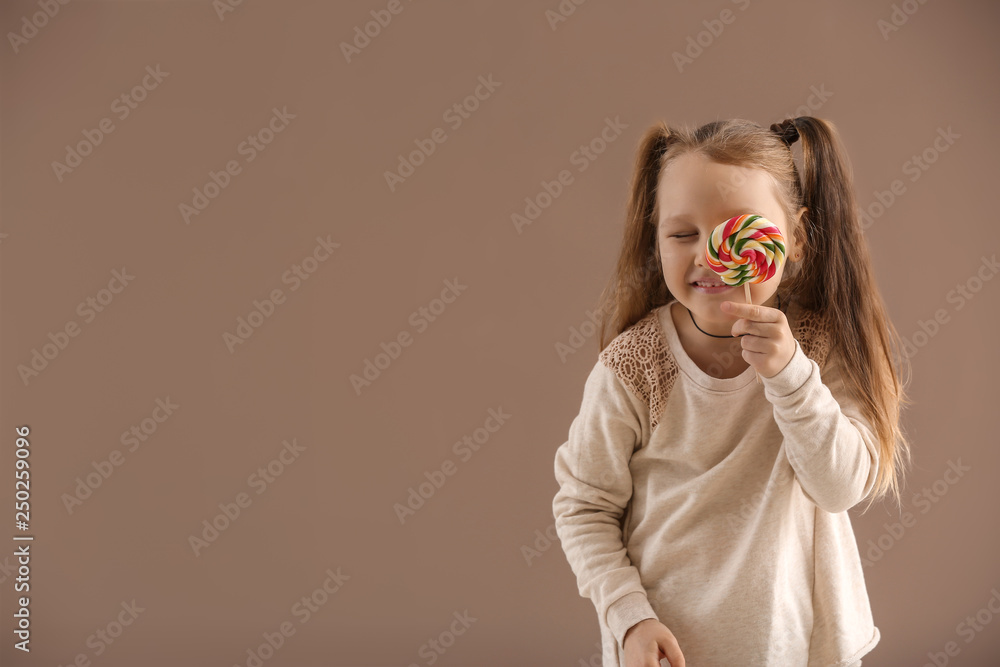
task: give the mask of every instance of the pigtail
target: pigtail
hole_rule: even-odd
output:
[[[651,310],[667,303],[671,298],[663,278],[658,246],[656,202],[657,186],[665,153],[677,136],[662,122],[657,122],[646,131],[640,142],[635,163],[626,215],[624,233],[616,268],[601,295],[599,309],[602,314],[598,340],[601,351],[615,337],[640,319]]]
[[[859,223],[853,187],[853,176],[835,128],[829,121],[804,115],[793,120],[802,144],[802,202],[808,209],[803,215],[806,237],[805,257],[789,288],[802,307],[820,314],[830,323],[832,346],[848,362],[843,365],[846,386],[854,388],[865,414],[872,424],[879,441],[880,463],[876,481],[868,506],[880,495],[890,491],[899,503],[900,496],[899,480],[910,456],[909,444],[899,425],[899,410],[908,402],[897,369],[905,364],[900,338],[888,315],[875,281],[870,254]]]

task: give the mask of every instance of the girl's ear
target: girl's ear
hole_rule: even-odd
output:
[[[803,220],[803,214],[809,209],[804,206],[797,212],[793,227],[794,231],[793,250],[791,255],[788,259],[792,261],[799,261],[805,256],[807,241],[807,237]]]

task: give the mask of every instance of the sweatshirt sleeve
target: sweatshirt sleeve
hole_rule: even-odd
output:
[[[800,485],[810,500],[823,510],[832,513],[844,511],[856,505],[870,493],[876,480],[879,458],[877,439],[855,400],[848,391],[842,376],[840,356],[832,351],[821,375],[818,363],[806,356],[796,339],[796,351],[786,367],[770,378],[762,378],[766,398],[772,403],[775,420],[784,436],[786,455]]]
[[[642,418],[648,407],[622,384],[614,371],[599,361],[587,378],[580,412],[570,426],[568,440],[558,448],[555,457],[555,476],[560,488],[552,501],[556,530],[568,561],[576,577],[580,595],[591,599],[599,616],[610,629],[621,647],[626,631],[644,618],[658,619],[650,604],[636,567],[630,562],[623,541],[621,521],[633,491],[629,462],[633,451],[642,444]]]

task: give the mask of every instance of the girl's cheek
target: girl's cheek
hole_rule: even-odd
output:
[[[672,251],[664,251],[661,255],[661,261],[665,266],[670,265],[678,265],[690,263],[693,259],[693,253],[687,252],[680,250],[676,250]]]

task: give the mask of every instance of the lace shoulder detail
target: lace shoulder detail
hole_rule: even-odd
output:
[[[653,309],[637,322],[617,336],[599,355],[600,361],[614,372],[624,385],[648,404],[651,431],[655,429],[665,408],[667,397],[678,373],[677,365],[666,341],[658,318],[657,309]]]
[[[812,311],[797,309],[796,318],[792,325],[792,331],[794,336],[799,342],[805,354],[816,362],[822,370],[831,351],[832,343],[829,320]]]

